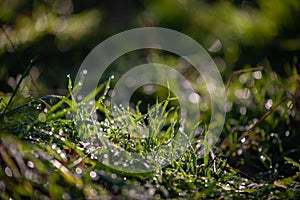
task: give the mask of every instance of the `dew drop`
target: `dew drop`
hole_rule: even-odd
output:
[[[116,174],[112,174],[111,177],[111,178],[116,179],[117,177],[117,175]]]
[[[240,147],[237,151],[238,156],[239,155],[242,155],[243,151]]]
[[[78,175],[82,174],[82,169],[77,167],[75,170],[76,174],[80,174]]]
[[[272,107],[273,103],[272,99],[268,99],[265,105],[266,110],[267,109],[270,109]]]
[[[37,104],[39,105],[35,108],[38,110],[41,110],[42,109],[42,105],[41,104]]]
[[[243,74],[239,76],[239,81],[243,84],[245,84],[247,82],[248,78],[249,77],[245,74]]]
[[[194,92],[190,94],[189,97],[188,96],[190,102],[194,104],[197,104],[200,100],[200,96],[196,93]]]
[[[54,149],[58,146],[57,145],[55,142],[54,144],[52,144],[51,148]]]
[[[79,101],[83,99],[82,95],[78,95],[77,97],[77,101],[78,99]]]
[[[97,192],[95,189],[91,188],[90,191],[91,195],[93,196],[97,196],[98,193]]]
[[[35,166],[33,162],[32,161],[28,161],[27,164],[29,168],[34,168]]]
[[[288,137],[290,133],[289,131],[286,131],[285,134],[286,137]]]
[[[8,177],[12,177],[12,171],[9,167],[5,167],[5,173]]]
[[[291,100],[287,102],[287,107],[290,109],[292,109],[293,105],[292,101]]]
[[[46,120],[46,114],[44,113],[40,113],[38,116],[38,120],[42,122],[45,122]]]
[[[252,77],[255,79],[261,79],[262,78],[262,74],[261,71],[255,71],[254,73],[253,71]]]
[[[245,115],[247,112],[247,108],[245,107],[241,107],[240,110],[239,110],[242,115]]]
[[[267,160],[266,159],[266,157],[262,155],[261,154],[260,159],[263,161]]]
[[[96,178],[97,177],[97,173],[95,171],[91,171],[90,174],[91,179],[92,178]]]
[[[63,193],[62,198],[67,200],[71,199],[71,196],[67,193]]]

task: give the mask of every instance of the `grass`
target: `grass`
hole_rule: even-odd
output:
[[[69,79],[69,94],[65,96],[48,95],[14,107],[19,86],[9,100],[2,98],[0,110],[0,198],[5,199],[22,199],[26,198],[43,199],[196,199],[210,198],[215,199],[297,199],[300,195],[299,135],[297,131],[299,116],[298,103],[299,75],[292,66],[289,80],[284,81],[269,69],[244,69],[233,74],[228,80],[227,93],[230,105],[228,110],[226,123],[219,142],[210,153],[203,158],[199,157],[201,138],[205,133],[209,120],[204,117],[195,128],[202,127],[197,138],[191,141],[191,145],[181,157],[167,160],[171,163],[162,168],[157,167],[154,171],[142,173],[128,173],[107,166],[99,161],[99,154],[106,151],[105,140],[130,152],[134,152],[143,157],[145,152],[149,153],[165,146],[178,130],[180,125],[179,108],[169,103],[177,99],[169,95],[167,99],[148,108],[148,113],[141,113],[138,106],[134,109],[114,107],[114,115],[104,101],[109,91],[110,79],[96,90],[103,94],[95,103],[95,107],[88,112],[82,110],[80,106],[86,106],[94,97],[89,95],[80,103],[75,102],[73,94],[76,89],[72,87],[71,79]],[[104,115],[103,119],[96,119],[94,114],[100,111]],[[254,73],[261,73],[263,78],[255,79]],[[29,73],[24,73],[18,84],[19,85]],[[129,161],[119,160],[121,166]],[[273,103],[267,110],[270,98]],[[251,94],[251,101],[244,96]],[[145,137],[139,137],[142,131]]]

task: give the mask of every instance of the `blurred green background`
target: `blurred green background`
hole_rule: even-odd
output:
[[[150,26],[156,26],[174,29],[190,36],[202,44],[213,57],[221,72],[225,82],[233,71],[247,66],[254,67],[267,63],[279,74],[284,77],[291,72],[291,66],[296,66],[299,70],[300,30],[300,1],[296,0],[210,0],[203,1],[197,0],[125,0],[96,1],[64,0],[1,0],[0,5],[0,17],[2,29],[0,33],[0,90],[3,94],[12,92],[19,74],[23,72],[31,59],[35,56],[39,57],[35,67],[31,71],[31,79],[34,79],[34,87],[30,86],[31,95],[38,96],[51,93],[60,94],[66,94],[67,73],[74,78],[80,65],[87,54],[98,44],[107,38],[122,31],[137,27]],[[12,43],[17,52],[13,49]]]

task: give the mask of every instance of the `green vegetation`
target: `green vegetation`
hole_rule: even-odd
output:
[[[0,38],[0,199],[166,199],[298,199],[300,195],[300,74],[300,47],[299,38],[300,2],[296,0],[239,0],[232,1],[160,0],[132,1],[125,5],[121,1],[97,2],[69,0],[58,1],[3,0],[0,4],[1,33]],[[210,98],[204,80],[182,59],[163,51],[149,50],[128,53],[115,61],[101,79],[96,97],[89,95],[79,103],[75,101],[73,96],[77,88],[72,81],[81,62],[91,49],[106,38],[121,31],[141,26],[158,26],[177,30],[192,37],[204,46],[216,63],[226,86],[226,121],[218,142],[205,157],[201,157],[200,153],[210,120]],[[199,124],[195,124],[196,136],[187,150],[180,158],[170,159],[170,164],[147,173],[126,173],[109,167],[100,162],[98,155],[106,152],[103,138],[128,151],[144,156],[143,152],[161,149],[178,132],[180,125],[180,108],[176,98],[169,88],[153,86],[151,96],[141,87],[132,96],[132,108],[116,108],[112,111],[109,104],[112,89],[118,79],[129,67],[128,63],[142,63],[146,62],[163,63],[176,69],[188,79],[201,99],[199,106],[201,113]],[[81,112],[81,107],[88,105],[90,101],[95,101],[95,107],[88,112]],[[137,137],[143,130],[149,137]],[[127,160],[120,160],[120,165],[126,164]]]
[[[299,76],[295,73],[290,79],[290,84],[288,88],[282,87],[280,79],[272,77],[273,72],[267,73],[261,69],[246,69],[234,73],[228,84],[228,99],[232,98],[231,110],[228,115],[221,141],[210,154],[203,158],[199,158],[199,144],[201,139],[195,138],[187,152],[178,159],[172,161],[170,165],[156,171],[142,174],[128,174],[108,168],[97,160],[97,151],[103,151],[96,142],[92,128],[87,128],[89,142],[83,142],[71,116],[80,105],[72,102],[72,83],[69,82],[70,93],[65,97],[52,95],[37,99],[15,108],[7,108],[9,104],[1,100],[1,169],[0,194],[3,199],[9,198],[20,199],[26,197],[46,199],[103,198],[111,199],[118,198],[208,198],[271,198],[275,199],[290,198],[296,198],[300,194],[299,171],[300,162],[294,159],[299,157],[299,146],[294,142],[297,138],[297,132],[294,126],[299,117],[297,110],[293,89],[297,90],[299,86],[297,82]],[[125,110],[118,113],[123,116],[123,128],[113,123],[117,120],[103,102],[104,98],[100,97],[96,104],[98,109],[105,113],[106,119],[95,126],[101,127],[105,137],[115,144],[131,152],[145,152],[152,148],[159,147],[176,131],[172,122],[164,126],[170,126],[164,133],[160,132],[146,139],[134,138],[134,133],[127,130],[139,130],[131,125],[145,124],[144,118],[148,117],[150,127],[154,129],[158,126],[162,116],[155,114],[154,109],[167,111],[166,114],[176,118],[176,113],[170,114],[171,110],[177,108],[171,107],[168,112],[167,104],[175,98],[169,98],[150,109],[147,114],[142,114],[137,107],[135,114]],[[257,104],[247,104],[245,95],[251,95],[256,92],[261,93],[252,97]],[[107,94],[109,82],[98,87],[103,90],[103,97]],[[269,105],[270,99],[274,99],[274,105]],[[91,101],[88,96],[82,103]],[[93,110],[87,115],[91,115],[97,110]],[[247,137],[238,138],[242,135]]]

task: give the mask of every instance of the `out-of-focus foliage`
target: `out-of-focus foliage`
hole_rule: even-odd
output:
[[[162,2],[158,1],[148,1],[149,5],[145,10],[141,19],[147,25],[161,26],[175,29],[191,36],[197,40],[214,55],[220,55],[224,60],[228,69],[226,70],[230,72],[235,68],[241,68],[246,64],[256,65],[261,59],[266,58],[270,59],[272,67],[279,68],[297,54],[300,49],[298,20],[300,19],[300,2],[296,0],[280,1],[281,0],[269,1],[260,0],[254,1],[245,0],[239,1],[166,1]],[[282,72],[285,70],[276,69]],[[281,58],[276,57],[281,55]]]
[[[43,83],[52,88],[64,88],[65,80],[65,75],[70,73],[74,76],[83,59],[91,49],[106,38],[123,30],[143,26],[160,26],[180,31],[192,37],[205,47],[213,56],[222,73],[226,78],[234,69],[243,68],[246,63],[255,66],[267,58],[276,72],[286,74],[284,65],[293,63],[294,56],[299,56],[300,43],[299,38],[300,3],[296,0],[266,0],[206,1],[187,0],[145,1],[134,0],[125,2],[115,0],[111,2],[66,0],[61,1],[55,0],[34,1],[24,0],[3,0],[0,4],[0,20],[6,32],[19,53],[19,60],[9,42],[1,30],[0,39],[0,66],[1,90],[11,91],[7,83],[10,76],[14,77],[24,69],[20,63],[20,59],[25,63],[36,55],[41,56],[37,66]],[[299,67],[299,61],[295,64]]]
[[[2,81],[8,81],[10,76],[15,76],[23,71],[25,66],[29,60],[35,56],[39,56],[39,61],[38,68],[36,68],[37,74],[42,73],[43,81],[41,81],[42,84],[46,83],[48,87],[57,87],[63,85],[66,73],[72,71],[72,67],[79,67],[74,65],[74,61],[80,54],[84,54],[83,50],[91,41],[95,41],[97,30],[99,30],[102,17],[100,10],[92,7],[78,11],[77,12],[74,4],[71,0],[63,1],[1,1],[0,9],[3,11],[0,15],[2,29],[4,29],[5,33],[1,29],[0,42],[0,47],[1,71],[0,76]],[[14,47],[16,48],[17,52],[15,52]]]

